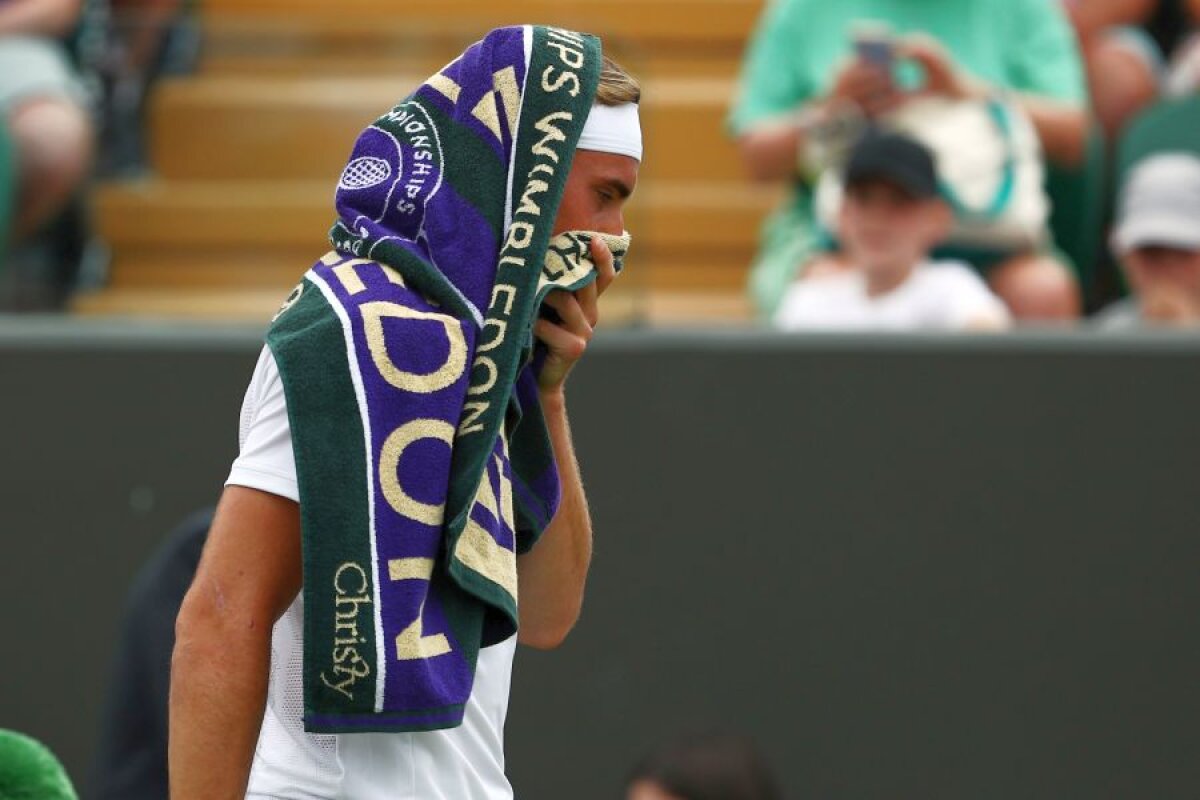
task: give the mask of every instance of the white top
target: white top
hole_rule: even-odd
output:
[[[419,733],[315,735],[304,732],[302,720],[303,606],[299,596],[274,627],[267,704],[249,783],[247,800],[509,800],[514,795],[504,772],[503,731],[509,697],[515,638],[480,651],[474,687],[461,726],[452,729]],[[298,501],[297,480],[283,385],[272,353],[264,347],[243,403],[240,428],[240,453],[225,484],[250,487]]]
[[[923,262],[904,283],[888,293],[873,297],[868,294],[865,277],[860,270],[850,270],[798,281],[789,287],[775,316],[775,325],[783,330],[898,331],[943,331],[962,330],[987,321],[995,325],[1006,325],[1010,319],[1007,309],[972,269],[963,263],[953,261]]]

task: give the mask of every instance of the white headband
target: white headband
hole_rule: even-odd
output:
[[[586,122],[577,149],[601,152],[629,156],[641,161],[643,153],[642,136],[637,103],[626,103],[618,106],[593,105]]]

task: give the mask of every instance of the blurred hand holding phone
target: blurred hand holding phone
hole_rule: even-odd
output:
[[[852,25],[850,36],[854,56],[843,63],[832,78],[830,90],[819,105],[804,113],[800,124],[805,134],[800,159],[801,173],[815,176],[831,164],[840,162],[848,145],[856,139],[869,120],[893,111],[901,105],[903,97],[893,76],[893,69],[901,57],[902,44],[888,23],[862,19]]]
[[[828,99],[833,106],[853,104],[859,112],[869,117],[885,114],[897,107],[901,100],[892,72],[899,56],[900,44],[887,24],[864,21],[853,24],[850,34],[855,55],[845,62],[833,78]]]
[[[890,27],[885,23],[869,21],[861,21],[854,25],[852,31],[853,44],[856,55],[859,60],[890,75],[896,59],[896,38]]]

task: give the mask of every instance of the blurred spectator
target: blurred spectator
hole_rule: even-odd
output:
[[[129,70],[147,77],[155,72],[163,59],[169,36],[185,5],[184,0],[110,0],[116,30],[122,44],[123,56]]]
[[[940,197],[934,157],[925,146],[899,134],[869,134],[855,146],[848,160],[844,177],[845,192],[839,217],[839,235],[849,267],[806,276],[789,288],[776,315],[776,324],[783,329],[902,330],[998,329],[1008,327],[1010,317],[1004,305],[966,264],[950,261],[930,262],[929,253],[951,228],[954,213]]]
[[[7,248],[15,201],[16,165],[10,135],[6,128],[0,125],[0,270],[3,270],[4,254]]]
[[[773,774],[763,759],[750,743],[740,738],[726,735],[705,735],[682,739],[657,750],[638,763],[626,781],[625,800],[778,800],[781,796]]]
[[[1168,35],[1173,34],[1173,42],[1170,46],[1164,45],[1164,51],[1168,56],[1169,64],[1164,82],[1164,93],[1170,96],[1183,96],[1200,91],[1200,33],[1195,32],[1200,24],[1200,0],[1161,0],[1160,6],[1169,13],[1159,15],[1162,20],[1156,28],[1152,22],[1152,31],[1162,31]]]
[[[1064,0],[1064,6],[1077,34],[1085,61],[1093,109],[1111,142],[1130,118],[1157,98],[1164,65],[1163,51],[1150,33],[1142,27],[1150,23],[1158,8],[1172,6],[1175,0]]]
[[[36,232],[62,210],[88,173],[92,156],[92,126],[85,105],[86,95],[73,70],[61,40],[71,33],[80,15],[80,0],[5,0],[0,3],[0,110],[15,145],[18,171],[18,201],[11,229],[17,241]]]
[[[1167,153],[1148,157],[1132,168],[1119,196],[1118,217],[1112,238],[1112,249],[1122,265],[1132,293],[1131,297],[1100,312],[1097,320],[1107,328],[1127,328],[1148,325],[1173,326],[1200,326],[1200,158],[1190,153]]]
[[[1190,28],[1200,19],[1200,0],[1149,0],[1153,9],[1143,26],[1155,41],[1159,49],[1168,59],[1174,55],[1187,36]]]
[[[185,0],[109,0],[107,12],[95,27],[87,62],[99,83],[104,101],[100,111],[100,149],[98,171],[103,175],[137,174],[147,169],[147,159],[143,128],[143,118],[150,91],[161,75],[191,72],[198,57],[198,33],[190,6]]]
[[[212,509],[193,514],[172,533],[134,580],[127,597],[116,661],[106,702],[99,745],[87,794],[91,800],[165,800],[168,796],[167,754],[170,663],[175,641],[175,621],[183,599],[192,582],[212,520]]]
[[[1075,40],[1062,9],[1050,0],[979,0],[932,3],[921,0],[779,0],[769,6],[750,45],[743,72],[741,92],[730,119],[749,170],[759,180],[796,182],[795,200],[769,222],[751,280],[751,292],[763,313],[772,313],[790,280],[819,254],[823,243],[814,224],[811,190],[798,180],[799,164],[806,161],[816,130],[853,108],[870,118],[883,116],[916,97],[979,98],[1003,91],[1029,116],[1047,158],[1060,165],[1077,165],[1084,154],[1089,126],[1084,75]],[[989,263],[978,262],[989,282],[1019,318],[1064,318],[1077,316],[1080,303],[1077,282],[1059,257],[1044,252],[1015,252]],[[875,61],[851,52],[853,31],[864,19],[885,23],[898,34],[893,52]]]
[[[12,731],[0,730],[0,800],[77,800],[77,796],[69,778],[58,759],[42,744],[26,736]]]

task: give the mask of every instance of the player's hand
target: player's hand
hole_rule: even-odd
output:
[[[828,99],[834,105],[850,103],[858,107],[865,115],[873,117],[887,113],[895,109],[901,103],[903,98],[896,88],[889,70],[855,57],[847,62],[837,71]]]
[[[539,390],[544,393],[560,393],[570,372],[584,354],[599,320],[599,298],[613,282],[615,275],[612,255],[605,243],[596,237],[591,243],[591,254],[597,270],[597,280],[574,293],[560,290],[551,291],[544,302],[557,313],[561,321],[553,322],[543,318],[535,323],[534,334],[548,349],[548,354],[538,378]]]

